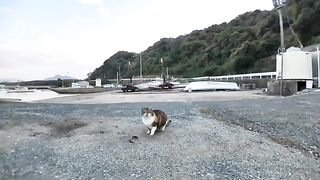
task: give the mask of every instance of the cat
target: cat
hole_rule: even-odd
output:
[[[148,129],[147,134],[148,134],[152,137],[157,129],[161,129],[163,132],[167,126],[171,123],[171,120],[167,121],[167,116],[163,111],[159,110],[152,110],[152,108],[142,108],[141,115],[142,113],[142,120],[143,124],[147,126]]]

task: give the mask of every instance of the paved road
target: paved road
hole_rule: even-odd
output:
[[[312,93],[284,98],[240,98],[211,101],[203,101],[186,98],[184,102],[140,102],[109,104],[85,104],[65,104],[42,103],[20,104],[0,104],[0,179],[112,179],[197,179],[201,177],[211,179],[317,179],[320,175],[320,162],[318,158],[320,143],[320,113],[319,109],[320,95],[319,91]],[[159,132],[152,137],[145,135],[146,130],[140,120],[140,108],[145,106],[161,109],[167,113],[172,122],[165,132]],[[133,135],[139,137],[132,143],[128,142]]]
[[[174,89],[169,91],[152,91],[144,92],[126,93],[122,93],[118,91],[109,92],[103,93],[87,94],[75,96],[63,97],[58,98],[54,98],[47,100],[40,100],[35,102],[44,103],[72,104],[100,104],[121,103],[125,103],[144,102],[148,103],[155,102],[191,102],[214,101],[229,101],[247,99],[272,99],[275,97],[262,95],[261,90],[249,91],[231,91],[197,92],[190,93],[186,92],[181,92],[181,90]]]

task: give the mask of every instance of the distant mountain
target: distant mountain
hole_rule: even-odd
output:
[[[15,79],[11,79],[7,78],[9,79],[0,79],[0,83],[11,82],[20,82],[23,80]]]
[[[163,58],[165,65],[169,67],[169,74],[175,77],[183,77],[209,76],[245,73],[275,71],[275,55],[280,45],[279,19],[277,11],[257,11],[249,12],[240,15],[228,23],[216,24],[202,30],[196,30],[186,35],[175,38],[164,38],[154,44],[142,52],[143,68],[143,75],[160,75],[161,70],[160,59]],[[285,42],[286,48],[293,46],[299,47],[299,39],[304,46],[320,43],[320,0],[287,0],[287,4],[283,9],[284,26],[285,34]],[[104,81],[110,78],[116,78],[117,71],[120,66],[122,78],[128,77],[128,62],[131,61],[133,74],[139,76],[139,54],[131,52],[120,51],[108,59],[91,73],[88,79],[100,78]],[[291,32],[290,25],[296,34]]]
[[[45,80],[55,80],[62,79],[60,80],[73,79],[77,79],[75,78],[70,76],[56,75],[55,76],[44,79]]]

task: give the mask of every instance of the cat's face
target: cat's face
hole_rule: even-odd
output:
[[[142,108],[141,115],[152,116],[154,115],[154,111],[153,113],[152,108],[146,107],[148,108]]]

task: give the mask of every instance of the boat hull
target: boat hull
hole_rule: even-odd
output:
[[[106,88],[100,87],[102,88],[95,87],[97,88],[51,88],[49,89],[60,94],[83,94],[94,93],[105,92],[109,91],[116,90],[115,88]]]
[[[15,98],[0,98],[0,104],[3,103],[8,103],[17,102],[21,102],[21,99]]]
[[[199,81],[197,82],[192,82],[187,85],[187,86],[182,90],[186,92],[199,91],[204,91],[221,90],[240,90],[240,89],[236,83],[232,82],[222,82],[204,81]]]

